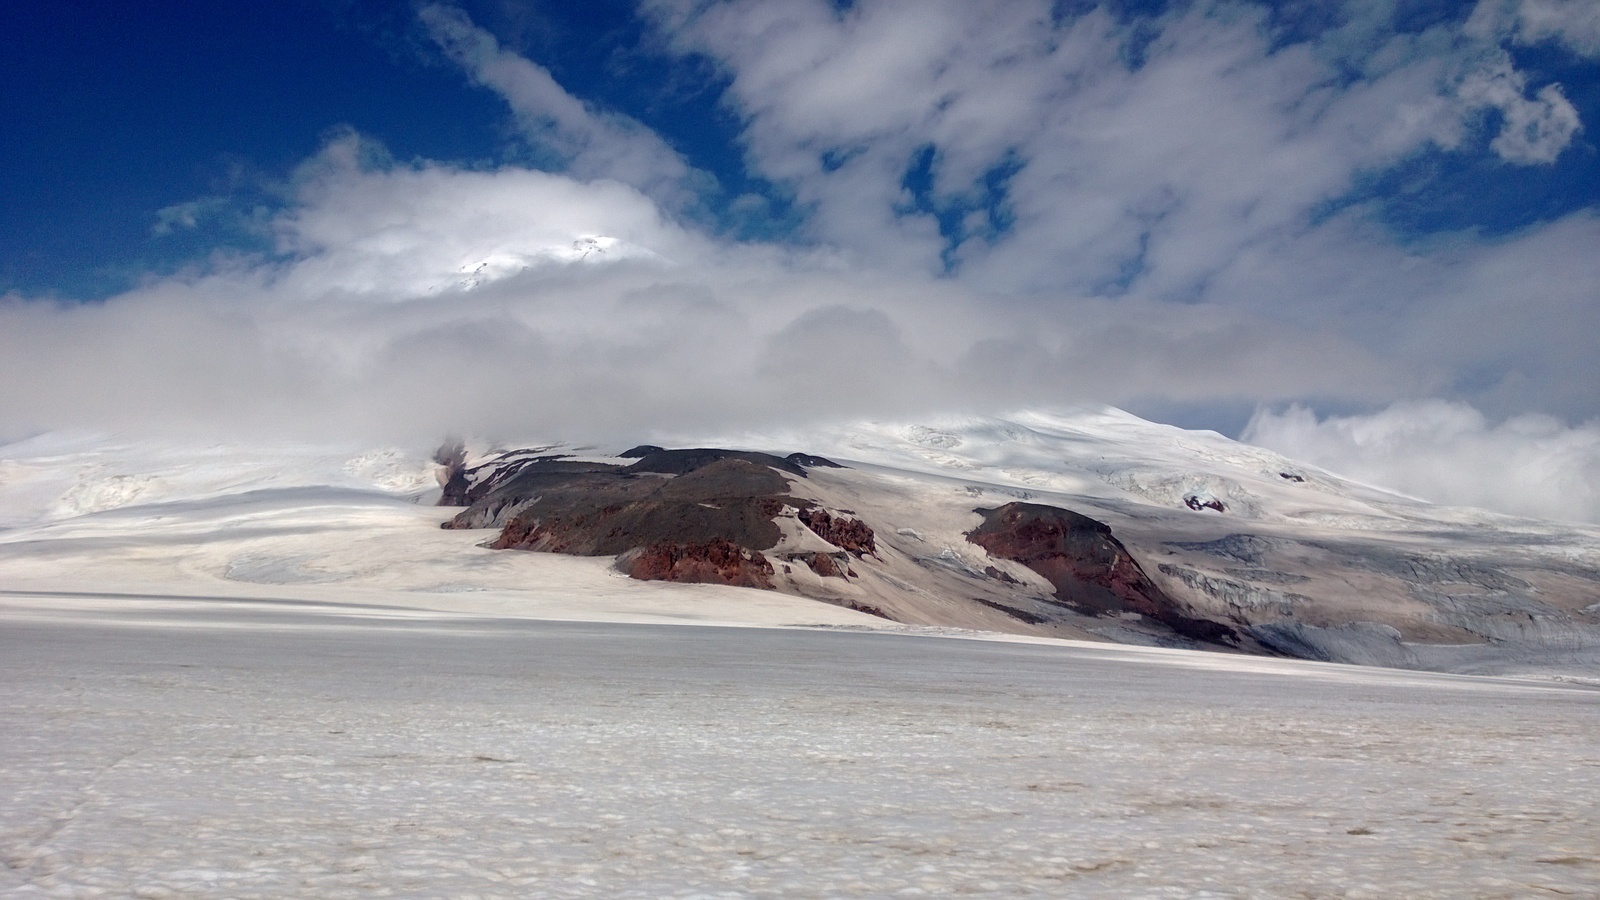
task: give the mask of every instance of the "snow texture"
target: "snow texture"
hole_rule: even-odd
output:
[[[480,617],[387,616],[380,610],[256,602],[85,600],[6,596],[0,633],[0,893],[16,897],[715,897],[719,896],[1448,897],[1594,896],[1600,889],[1600,691],[1578,687],[1109,646],[1053,646],[835,632],[560,623]]]

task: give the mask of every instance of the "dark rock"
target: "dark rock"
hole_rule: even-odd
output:
[[[1051,620],[1046,617],[1038,615],[983,598],[973,598],[974,602],[996,610],[1025,623],[1032,625],[1048,624]]]
[[[1286,480],[1297,483],[1304,483],[1305,479],[1303,476],[1297,474],[1286,472],[1280,472],[1280,477]]]
[[[1013,502],[996,509],[978,509],[985,521],[967,535],[969,541],[985,548],[992,556],[1022,563],[1052,583],[1058,601],[1090,614],[1115,614],[1132,611],[1164,624],[1180,635],[1207,642],[1235,643],[1237,636],[1228,625],[1197,617],[1156,586],[1105,524],[1069,510],[1032,503]]]
[[[806,478],[805,468],[789,459],[758,452],[703,448],[672,450],[643,446],[628,452],[643,451],[637,462],[626,468],[631,472],[667,474],[686,474],[723,459],[736,459],[788,472]]]
[[[436,451],[433,458],[435,462],[443,468],[440,479],[442,491],[438,506],[467,506],[470,502],[468,498],[470,483],[465,466],[466,452],[464,443],[455,439],[447,439]]]
[[[1214,497],[1204,497],[1190,494],[1184,497],[1184,502],[1187,507],[1196,511],[1211,509],[1218,512],[1226,512],[1226,506],[1222,501]]]
[[[820,577],[836,577],[842,574],[829,554],[818,553],[812,554],[808,562],[809,568]]]
[[[773,565],[762,552],[778,544],[782,533],[775,520],[785,507],[799,507],[804,515],[816,511],[810,501],[790,496],[786,473],[801,472],[796,454],[788,459],[760,453],[711,449],[670,450],[646,445],[627,451],[637,461],[629,465],[584,463],[557,456],[531,456],[538,451],[514,451],[485,464],[468,493],[472,503],[445,527],[501,527],[489,547],[583,555],[618,555],[619,568],[636,578],[773,588]],[[863,522],[825,514],[812,519],[858,555],[873,550],[873,533]],[[850,577],[847,551],[794,556],[824,577]]]
[[[786,460],[804,468],[845,468],[845,467],[824,457],[796,452],[785,457]]]
[[[658,542],[642,548],[619,559],[619,566],[635,579],[714,584],[771,589],[773,570],[771,563],[760,553],[724,540],[714,540],[703,543]]]
[[[773,520],[786,503],[787,482],[770,468],[737,458],[722,458],[674,478],[633,478],[626,469],[575,475],[566,479],[532,479],[538,483],[526,486],[538,492],[509,518],[499,538],[490,546],[500,549],[523,549],[586,555],[612,555],[655,544],[697,545],[721,541],[758,552],[776,545],[782,533]]]
[[[1010,585],[1020,585],[1022,582],[1014,577],[991,565],[984,568],[984,574],[989,577]]]
[[[872,529],[859,519],[834,516],[819,507],[800,511],[798,519],[823,540],[858,557],[875,553],[875,535]]]

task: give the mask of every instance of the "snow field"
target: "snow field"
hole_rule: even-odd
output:
[[[0,893],[15,897],[697,896],[1510,897],[1600,893],[1600,693],[1582,688],[1115,647],[1020,644],[833,632],[538,622],[514,619],[353,617],[323,608],[190,602],[159,611],[88,598],[60,611],[8,597],[0,606]]]

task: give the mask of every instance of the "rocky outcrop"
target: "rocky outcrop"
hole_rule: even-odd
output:
[[[850,573],[847,558],[842,559],[832,553],[806,553],[794,555],[794,559],[803,559],[811,570],[820,577],[841,577],[848,578]]]
[[[762,552],[778,544],[782,534],[775,518],[795,506],[844,542],[840,551],[873,550],[873,533],[863,522],[829,515],[807,501],[791,497],[785,473],[805,475],[806,465],[835,465],[821,458],[796,453],[786,458],[759,453],[702,448],[675,451],[644,444],[623,455],[637,461],[628,465],[581,462],[532,450],[501,454],[496,460],[468,472],[460,463],[463,454],[441,452],[441,465],[453,464],[468,485],[464,495],[471,503],[444,528],[501,528],[489,547],[591,556],[617,555],[619,568],[635,578],[773,588],[773,565]],[[820,575],[848,577],[848,552],[814,553],[803,561]]]
[[[466,451],[464,443],[458,440],[451,439],[445,441],[435,453],[433,459],[441,468],[438,475],[442,491],[438,506],[465,506],[469,504],[468,494],[471,486],[466,467]]]
[[[773,567],[763,554],[724,540],[713,540],[703,543],[688,544],[671,542],[660,542],[635,550],[619,558],[618,567],[635,579],[714,584],[766,589],[772,589]]]
[[[671,478],[643,477],[626,469],[565,479],[536,478],[538,494],[525,502],[507,522],[493,547],[589,555],[614,555],[658,544],[697,545],[724,542],[760,552],[778,543],[780,530],[773,520],[786,504],[787,481],[768,467],[737,458],[723,458]]]
[[[821,508],[800,510],[798,517],[810,530],[829,543],[858,557],[876,553],[875,536],[870,526],[858,519],[833,515]]]
[[[1236,632],[1225,624],[1198,617],[1156,586],[1104,523],[1066,509],[1030,503],[1014,502],[995,509],[978,509],[985,521],[967,535],[969,541],[986,549],[991,556],[1021,563],[1047,579],[1055,588],[1055,599],[1083,613],[1100,615],[1134,612],[1165,625],[1180,635],[1203,642],[1236,644]]]

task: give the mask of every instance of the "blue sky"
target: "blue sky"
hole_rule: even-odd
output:
[[[13,3],[0,10],[0,197],[1,435],[55,427],[131,427],[130,421],[203,429],[616,433],[837,415],[885,416],[1106,402],[1185,426],[1212,427],[1353,467],[1380,442],[1406,442],[1398,421],[1536,441],[1587,440],[1600,409],[1593,385],[1600,320],[1600,6],[1576,0],[1100,3],[776,0],[414,3],[303,0],[285,5]],[[503,384],[531,374],[556,387],[529,400]],[[1600,451],[1581,450],[1575,478],[1600,479]]]

